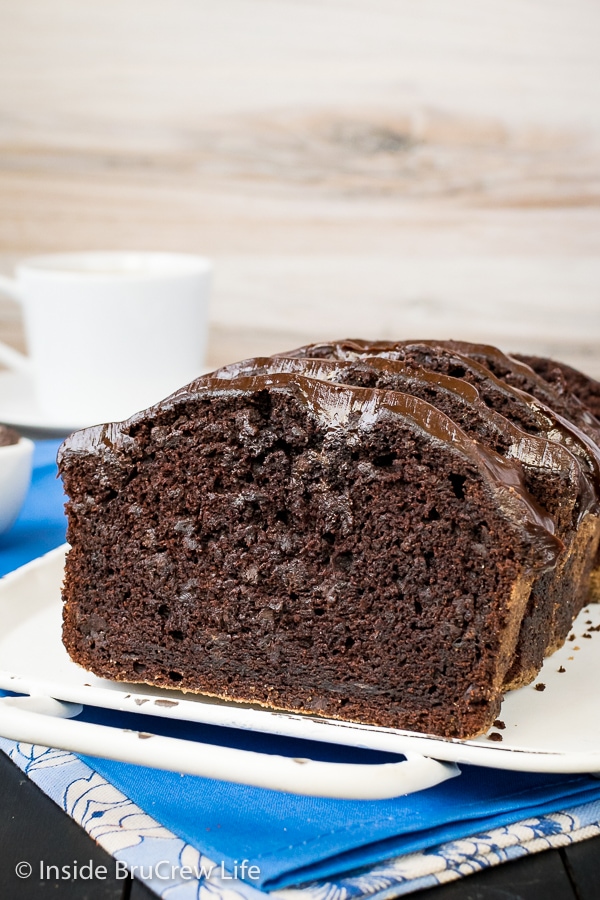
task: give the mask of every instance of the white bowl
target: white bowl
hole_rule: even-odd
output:
[[[18,443],[6,446],[0,446],[0,534],[6,532],[14,523],[24,502],[31,480],[32,468],[32,461],[34,445],[31,440],[21,437]]]

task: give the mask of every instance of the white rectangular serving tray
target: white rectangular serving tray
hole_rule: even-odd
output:
[[[66,544],[0,580],[0,688],[27,696],[0,699],[0,735],[22,741],[156,767],[298,793],[351,798],[381,798],[420,790],[458,774],[457,762],[521,771],[567,773],[600,772],[600,719],[597,700],[600,683],[600,630],[600,605],[586,606],[572,627],[575,637],[549,658],[533,684],[506,694],[499,717],[505,728],[493,727],[487,735],[466,741],[444,739],[411,732],[283,712],[176,691],[110,681],[96,677],[71,661],[61,642],[61,590]],[[322,762],[232,749],[151,734],[143,730],[145,714],[402,754],[407,761],[372,765]],[[137,713],[141,730],[109,727],[76,721],[82,705]]]

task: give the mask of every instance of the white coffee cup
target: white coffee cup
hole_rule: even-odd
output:
[[[0,289],[22,302],[28,357],[0,343],[0,362],[32,379],[35,401],[46,420],[72,426],[119,420],[154,403],[204,372],[207,337],[208,303],[212,266],[208,259],[196,255],[152,252],[81,252],[33,257],[18,263],[15,280],[0,276]]]

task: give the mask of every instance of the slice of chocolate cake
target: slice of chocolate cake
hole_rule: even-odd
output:
[[[533,497],[552,517],[564,548],[554,568],[535,579],[506,686],[514,687],[532,680],[540,669],[545,656],[562,644],[570,628],[573,609],[580,609],[588,597],[590,576],[600,538],[600,519],[598,515],[598,497],[576,458],[563,446],[547,439],[528,434],[485,405],[476,386],[456,378],[382,357],[351,360],[331,360],[276,357],[246,360],[218,370],[212,375],[222,378],[238,377],[243,374],[295,373],[322,380],[412,394],[430,403],[457,423],[470,437],[520,466],[525,486]]]
[[[455,347],[477,347],[480,356],[487,355],[494,358],[497,367],[508,358],[498,350],[496,355],[490,352],[496,348],[459,342],[411,341],[389,342],[373,342],[362,340],[343,340],[304,346],[277,356],[347,360],[362,359],[373,356],[402,361],[411,366],[416,366],[464,380],[477,387],[485,405],[501,414],[527,433],[543,437],[560,444],[576,455],[590,481],[597,497],[600,493],[600,448],[593,438],[597,433],[597,424],[590,414],[583,415],[581,405],[577,405],[579,425],[569,420],[539,399],[493,374],[481,361],[459,352]],[[557,609],[554,646],[559,646],[566,636],[573,618],[581,610],[580,592]],[[597,557],[589,582],[588,601],[600,600],[600,558]],[[564,404],[560,399],[554,398],[557,405],[565,412]],[[551,388],[547,385],[543,390],[547,397]],[[531,379],[535,374],[529,369]]]
[[[285,709],[453,737],[468,737],[487,730],[498,713],[505,678],[512,662],[532,584],[539,574],[554,567],[562,549],[551,518],[526,491],[521,466],[471,438],[456,422],[424,400],[406,393],[336,384],[299,374],[279,373],[222,379],[201,379],[127,422],[87,429],[66,439],[58,458],[68,497],[69,542],[64,592],[64,641],[73,659],[104,677],[162,685]]]

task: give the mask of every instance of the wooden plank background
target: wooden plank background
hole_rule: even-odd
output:
[[[10,272],[17,258],[39,252],[84,249],[164,249],[206,253],[215,259],[216,275],[211,310],[210,363],[217,364],[326,337],[457,337],[498,343],[504,348],[556,355],[600,378],[600,4],[589,0],[293,0],[0,0],[0,271]],[[0,297],[0,336],[23,348],[20,314],[14,303]]]

